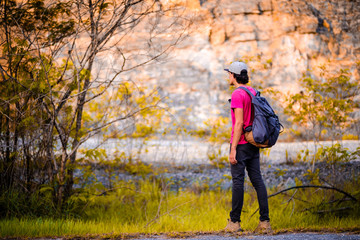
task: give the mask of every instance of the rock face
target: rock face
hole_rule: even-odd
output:
[[[166,61],[144,67],[140,73],[128,73],[127,77],[146,77],[148,82],[160,86],[164,95],[168,95],[176,116],[183,116],[187,114],[187,120],[194,125],[200,125],[209,118],[219,114],[229,115],[229,106],[227,100],[230,96],[229,86],[226,80],[227,75],[222,69],[233,61],[241,59],[247,61],[251,69],[250,76],[252,83],[264,87],[274,87],[284,92],[298,90],[296,82],[309,69],[316,76],[319,65],[326,64],[330,70],[338,70],[342,68],[349,68],[354,79],[359,79],[360,63],[360,0],[254,0],[189,0],[188,12],[196,16],[188,37],[173,50]]]

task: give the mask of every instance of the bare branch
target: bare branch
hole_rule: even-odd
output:
[[[348,193],[340,189],[333,187],[317,185],[303,185],[301,186],[296,186],[285,189],[273,194],[269,195],[268,198],[270,198],[277,195],[290,190],[295,189],[315,188],[319,188],[331,190],[334,190],[341,193],[345,195],[354,201],[358,201],[355,197]]]

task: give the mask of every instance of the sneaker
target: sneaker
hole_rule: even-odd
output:
[[[236,232],[241,231],[240,222],[232,222],[231,219],[228,219],[228,221],[227,225],[224,230],[228,232]]]
[[[259,224],[255,230],[255,233],[264,234],[271,234],[272,232],[271,226],[269,221],[260,221]]]

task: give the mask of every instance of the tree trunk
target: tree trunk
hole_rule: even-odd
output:
[[[66,163],[68,158],[66,152],[66,151],[67,150],[63,151],[60,165],[59,174],[58,184],[59,184],[57,200],[58,200],[58,210],[60,211],[64,202],[66,202],[66,201],[69,196],[69,195],[66,194],[65,189],[66,191],[67,182],[66,180],[68,176],[67,175],[67,165]]]
[[[11,147],[10,128],[10,123],[11,125],[9,118],[7,118],[6,120],[6,124],[5,143],[5,171],[4,176],[5,174],[4,189],[5,191],[11,188],[12,182],[13,165],[11,156]],[[7,108],[6,112],[7,116],[10,116],[10,106],[8,103],[6,108]]]
[[[82,90],[83,91],[79,96],[77,105],[78,105],[77,109],[76,122],[75,135],[74,139],[72,143],[72,149],[73,149],[77,148],[80,141],[80,138],[79,133],[81,129],[82,125],[82,118],[83,110],[86,99],[87,90],[89,86],[90,82],[90,77],[87,77],[84,82],[84,86]],[[69,196],[73,193],[72,192],[74,182],[73,175],[74,172],[72,167],[70,168],[68,169],[67,174],[68,180],[66,186],[66,195]],[[71,154],[70,158],[70,162],[71,166],[75,164],[77,154],[77,150],[76,150]],[[87,70],[91,73],[93,61],[92,59]]]
[[[89,87],[90,83],[90,78],[93,64],[95,56],[96,42],[97,40],[93,37],[92,42],[91,55],[89,59],[88,67],[86,69],[90,75],[85,78],[83,87],[81,90],[81,84],[80,87],[79,92],[81,92],[78,97],[77,105],[77,109],[75,127],[75,136],[72,143],[72,150],[74,150],[70,156],[70,165],[74,166],[76,160],[77,152],[78,145],[80,141],[80,137],[79,135],[82,125],[82,116],[85,103],[86,99],[87,91]],[[73,167],[67,169],[67,180],[65,188],[66,198],[71,196],[73,188],[74,181],[73,176],[74,170],[73,172]],[[92,27],[92,32],[96,31]]]

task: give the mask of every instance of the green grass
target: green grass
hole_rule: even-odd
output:
[[[30,218],[24,217],[20,219],[14,218],[0,220],[0,237],[43,237],[66,236],[116,236],[126,234],[144,233],[189,232],[209,232],[222,230],[225,226],[231,206],[231,190],[214,190],[188,189],[177,192],[166,190],[159,182],[143,180],[137,183],[118,182],[117,190],[102,196],[93,196],[88,198],[88,204],[83,206],[83,215],[78,218],[62,218],[58,219],[46,218]],[[309,189],[298,191],[295,196],[299,200],[291,199],[293,192],[286,195],[279,195],[269,199],[270,213],[272,226],[275,231],[302,230],[328,230],[341,231],[346,230],[359,231],[360,221],[359,203],[343,202],[335,207],[352,206],[352,211],[322,215],[302,210],[312,205],[303,201],[310,199],[313,205],[331,199],[342,197],[333,192]],[[246,192],[241,224],[243,229],[250,231],[254,229],[258,223],[258,213],[253,214],[258,207],[255,191],[251,189]],[[276,192],[275,188],[269,192]]]

